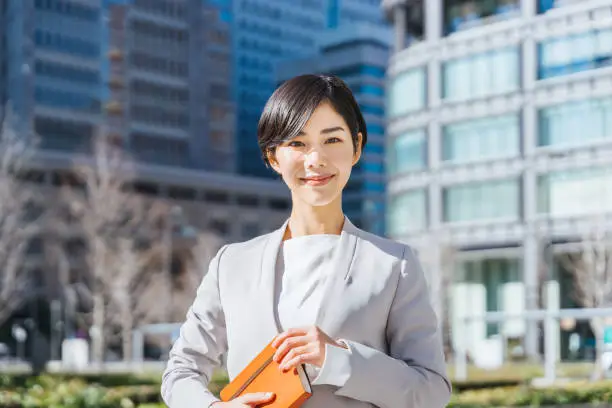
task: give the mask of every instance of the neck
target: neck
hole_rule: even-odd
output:
[[[294,201],[294,203],[285,235],[285,239],[307,235],[326,234],[334,234],[339,235],[343,228],[345,219],[341,206],[341,198],[327,205],[319,207],[300,205]]]

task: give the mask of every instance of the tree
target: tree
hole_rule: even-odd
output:
[[[111,143],[101,134],[94,139],[93,156],[83,164],[75,167],[74,172],[82,189],[69,188],[65,190],[72,213],[79,220],[87,245],[86,261],[88,268],[88,279],[87,286],[90,290],[92,307],[89,319],[91,327],[93,361],[103,362],[106,347],[105,337],[108,333],[106,310],[107,306],[109,289],[114,284],[112,271],[115,265],[112,260],[115,253],[112,246],[118,238],[128,236],[133,233],[135,226],[141,222],[144,216],[144,207],[139,197],[127,190],[133,178],[133,162],[119,147]]]
[[[587,308],[599,308],[612,307],[612,228],[603,215],[596,215],[588,222],[589,226],[581,238],[578,245],[578,251],[565,254],[560,258],[566,270],[572,274],[574,282],[574,295],[578,303]],[[593,374],[593,379],[599,379],[602,375],[602,365],[604,322],[604,318],[592,318],[589,323],[596,338],[596,364]]]
[[[23,135],[19,135],[14,131],[12,110],[6,108],[6,113],[0,127],[0,325],[10,317],[27,299],[27,294],[32,288],[32,280],[25,262],[29,244],[40,228],[40,220],[42,216],[35,206],[35,195],[33,190],[27,188],[17,177],[26,170],[26,165],[32,154],[35,141]]]
[[[155,308],[151,307],[155,304],[149,296],[151,291],[154,274],[146,268],[152,257],[152,251],[148,249],[139,250],[136,240],[132,238],[119,238],[117,245],[111,258],[113,264],[109,269],[107,275],[109,283],[106,288],[109,301],[109,324],[120,326],[122,346],[122,352],[124,360],[131,360],[132,342],[132,332],[134,328],[141,324],[149,322],[155,314]]]

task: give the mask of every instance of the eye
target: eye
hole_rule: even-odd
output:
[[[287,144],[287,146],[292,147],[300,147],[304,146],[304,143],[300,141],[292,140],[294,141],[289,141]]]
[[[332,137],[328,139],[327,139],[326,143],[335,143],[342,142],[342,140],[340,138],[336,137]]]

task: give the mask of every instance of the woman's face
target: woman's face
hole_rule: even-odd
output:
[[[278,146],[274,155],[269,157],[271,166],[280,174],[291,191],[294,202],[298,200],[310,206],[325,206],[336,200],[341,198],[341,193],[350,176],[353,165],[359,160],[361,153],[361,133],[359,137],[357,152],[355,151],[349,129],[343,118],[333,108],[331,104],[324,101],[314,112],[298,136]]]

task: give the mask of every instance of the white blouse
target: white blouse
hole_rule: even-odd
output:
[[[283,242],[280,247],[276,265],[276,284],[275,291],[278,323],[283,331],[293,327],[311,326],[315,324],[316,312],[322,300],[323,293],[329,274],[334,272],[329,266],[341,235],[323,234],[317,234],[292,238]],[[321,376],[330,370],[322,370],[324,363],[322,369],[306,364],[306,370],[312,383],[324,383],[325,379]],[[344,349],[327,345],[325,362],[332,359],[331,354],[344,351]],[[340,368],[336,367],[335,372]]]

